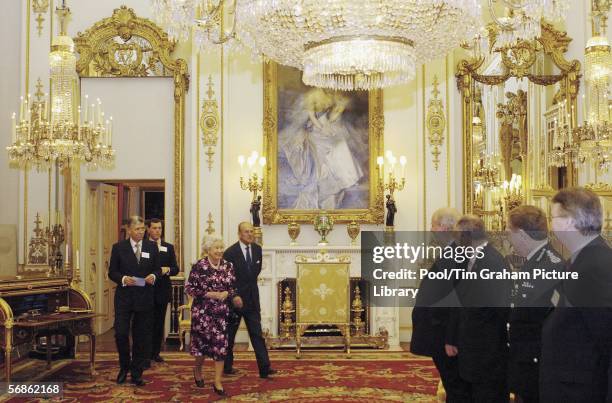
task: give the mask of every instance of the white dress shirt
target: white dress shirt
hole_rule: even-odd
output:
[[[130,239],[130,243],[134,254],[136,255],[138,248],[139,244],[140,246],[141,252],[142,254],[142,240],[138,242],[134,241],[131,237]],[[125,279],[129,276],[123,276],[122,279],[122,286],[124,287],[126,286],[125,281]],[[153,285],[155,283],[156,277],[154,274],[150,274],[154,277]]]

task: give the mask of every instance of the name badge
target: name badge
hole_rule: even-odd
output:
[[[141,254],[141,258],[150,258],[149,253],[147,252],[142,252]]]
[[[159,249],[159,251],[162,252],[167,252],[167,247],[165,246],[161,246],[160,244]]]

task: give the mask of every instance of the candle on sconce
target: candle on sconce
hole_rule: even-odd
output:
[[[84,110],[84,121],[86,124],[88,116],[87,110],[88,102],[88,95],[85,95]]]
[[[108,119],[110,120],[109,127],[109,147],[113,146],[112,145],[112,141],[113,123],[113,118],[112,116]]]
[[[108,119],[105,122],[105,130],[106,136],[105,141],[106,139],[106,145],[110,145],[110,134],[109,125],[110,123]]]
[[[243,178],[244,176],[244,169],[245,159],[244,155],[239,155],[238,158],[238,163],[240,167],[240,177]]]
[[[259,163],[261,174],[262,178],[263,176],[264,168],[267,162],[265,157],[261,156],[259,159]]]
[[[20,96],[20,113],[19,118],[20,122],[23,121],[24,115],[24,97],[22,96]]]
[[[97,121],[100,126],[102,123],[101,106],[101,102],[100,98],[98,98],[96,99],[97,103],[97,112],[96,110],[97,116]]]
[[[585,94],[582,94],[582,113],[583,121],[585,121],[586,122],[588,120],[586,104],[586,99]]]
[[[378,156],[376,162],[378,166],[378,172],[379,180],[382,180],[384,177],[384,157],[382,156]]]
[[[15,111],[12,115],[12,131],[11,129],[12,135],[12,143],[15,144],[17,139],[16,136],[16,115]]]
[[[78,270],[79,266],[80,268],[79,257],[79,251],[77,248],[76,252],[76,256],[75,263],[73,266]]]
[[[407,158],[403,155],[401,155],[399,160],[401,168],[401,171],[402,179],[406,178],[407,174]]]
[[[68,260],[69,252],[68,243],[66,243],[65,246],[65,262],[67,263],[69,259]]]
[[[95,115],[94,117],[95,111],[95,106],[92,102],[90,112],[90,125],[93,127],[95,120]]]

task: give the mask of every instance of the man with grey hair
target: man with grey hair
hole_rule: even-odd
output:
[[[577,187],[560,190],[552,199],[552,231],[571,254],[568,271],[578,273],[578,279],[563,280],[562,291],[558,306],[544,323],[542,334],[542,360],[540,372],[540,401],[597,402],[612,401],[611,379],[612,327],[612,250],[600,234],[602,227],[602,207],[598,196],[590,190]]]
[[[466,401],[469,397],[467,383],[459,377],[457,357],[447,355],[445,351],[445,344],[450,336],[451,331],[450,316],[452,311],[457,309],[458,303],[457,296],[453,290],[453,281],[435,280],[426,278],[421,282],[412,316],[413,330],[410,351],[415,354],[431,357],[439,373],[446,392],[446,402]],[[454,228],[461,215],[455,208],[441,208],[433,213],[431,220],[431,231],[437,242],[442,247],[449,246],[453,248],[456,246],[454,238]],[[433,264],[429,270],[434,273],[455,268],[456,264],[453,259],[446,259],[441,256]]]
[[[133,216],[129,219],[127,231],[129,238],[113,244],[109,266],[109,278],[117,284],[114,301],[115,307],[115,318],[114,323],[116,344],[119,355],[120,369],[116,383],[121,384],[125,382],[128,371],[131,371],[131,382],[139,387],[145,383],[142,378],[142,372],[151,353],[152,344],[151,329],[154,304],[154,282],[162,276],[160,265],[158,248],[156,243],[143,239],[145,230],[144,220],[138,216]],[[130,327],[132,335],[132,350],[130,355]]]
[[[254,226],[248,222],[241,222],[238,227],[238,234],[239,240],[228,248],[222,257],[233,264],[236,278],[237,297],[234,303],[235,311],[228,324],[228,346],[227,355],[225,360],[224,373],[230,375],[239,373],[233,366],[233,350],[235,338],[241,319],[244,318],[251,343],[255,352],[260,378],[268,378],[277,372],[270,367],[270,362],[264,339],[262,335],[259,293],[257,278],[261,271],[263,256],[261,247],[254,242]]]

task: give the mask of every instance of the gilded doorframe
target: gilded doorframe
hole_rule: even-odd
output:
[[[184,187],[184,145],[186,93],[189,87],[189,77],[186,60],[180,58],[174,59],[171,55],[177,43],[169,40],[164,30],[148,19],[137,17],[133,9],[122,6],[113,11],[113,15],[97,22],[84,32],[78,34],[74,41],[79,57],[76,68],[80,78],[93,77],[172,77],[174,84],[174,201],[173,205],[174,217],[174,242],[180,267],[183,267]],[[131,52],[132,58],[118,60],[116,55],[122,51]],[[133,38],[140,38],[139,42],[126,43]],[[116,41],[117,36],[122,40],[123,44]]]

